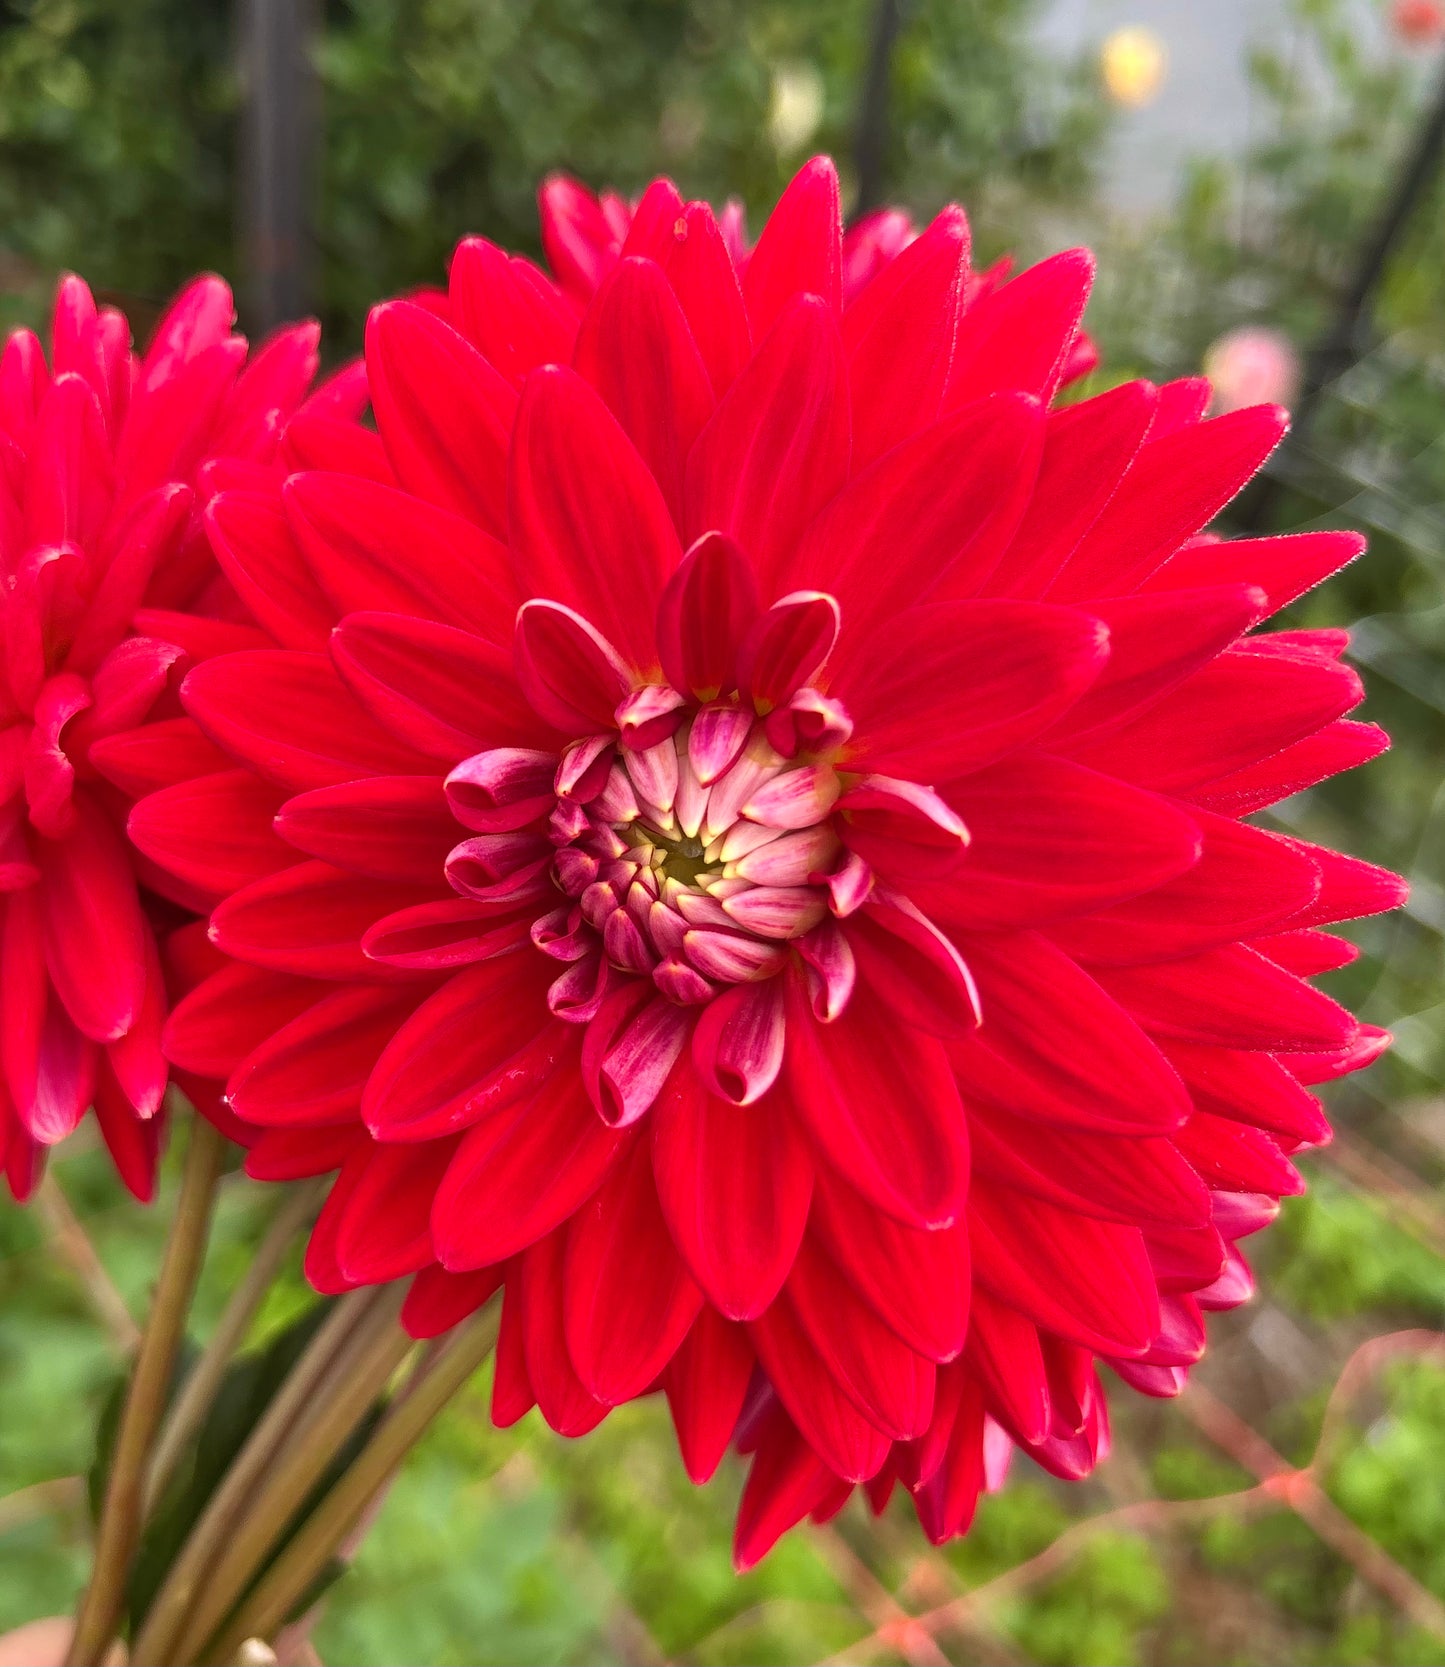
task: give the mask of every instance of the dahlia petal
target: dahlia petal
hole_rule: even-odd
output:
[[[803,688],[796,691],[785,705],[768,714],[765,729],[769,742],[784,758],[793,758],[803,751],[832,752],[844,746],[852,734],[852,721],[841,704],[813,689]]]
[[[841,252],[842,230],[839,181],[832,161],[818,156],[804,165],[789,184],[762,229],[747,265],[742,286],[755,340],[761,340],[788,304],[802,291],[819,298],[837,314],[841,306]]]
[[[380,981],[395,975],[365,956],[360,942],[364,933],[379,917],[431,899],[415,886],[365,880],[320,861],[306,861],[253,883],[220,902],[210,921],[212,941],[225,953],[270,969],[311,978]]]
[[[692,1036],[692,1062],[709,1092],[736,1106],[751,1105],[769,1091],[781,1068],[784,1054],[785,1026],[783,991],[777,978],[761,984],[736,985],[705,1007]]]
[[[948,1226],[962,1210],[967,1187],[968,1152],[967,1125],[942,1044],[922,1033],[910,1033],[893,1021],[874,991],[859,985],[843,1014],[825,1028],[816,1023],[802,978],[788,973],[788,1021],[787,1080],[795,1108],[820,1155],[879,1209],[910,1226]]]
[[[1143,1238],[1136,1228],[1092,1220],[995,1183],[972,1194],[968,1220],[976,1280],[1001,1301],[1065,1339],[1109,1355],[1134,1358],[1146,1352],[1159,1327],[1159,1299]]]
[[[1262,1193],[1272,1197],[1295,1196],[1305,1191],[1303,1179],[1268,1134],[1235,1121],[1217,1118],[1200,1110],[1173,1139],[1180,1152],[1209,1186],[1228,1191]]]
[[[1150,440],[1156,440],[1197,424],[1204,418],[1212,396],[1212,388],[1207,376],[1174,378],[1160,386],[1158,409],[1150,431]]]
[[[97,1075],[94,1092],[94,1109],[103,1140],[123,1184],[140,1203],[151,1203],[154,1199],[165,1119],[137,1115],[126,1090],[122,1088],[110,1070],[102,1066]]]
[[[787,701],[800,687],[811,682],[830,655],[838,637],[841,616],[836,599],[824,593],[799,591],[785,596],[759,617],[741,644],[737,660],[738,686],[762,713]]]
[[[825,920],[797,941],[795,946],[806,967],[806,979],[812,1012],[819,1023],[831,1023],[847,1007],[856,979],[856,962],[846,934],[835,921]]]
[[[1255,1290],[1255,1282],[1248,1263],[1238,1249],[1231,1246],[1228,1250],[1224,1267],[1217,1279],[1209,1286],[1196,1292],[1195,1299],[1201,1308],[1216,1311],[1234,1308],[1250,1300]]]
[[[231,762],[188,717],[147,722],[138,728],[101,737],[90,744],[89,761],[101,775],[129,797],[137,799],[158,788],[170,786],[193,777],[225,770]]]
[[[531,1246],[520,1260],[517,1273],[509,1277],[509,1292],[514,1281],[522,1304],[521,1315],[526,1372],[542,1414],[551,1428],[561,1435],[578,1436],[597,1426],[610,1409],[592,1396],[574,1370],[566,1341],[564,1311],[565,1234],[559,1231]]]
[[[575,180],[556,173],[545,180],[538,193],[542,246],[563,290],[576,301],[584,302],[592,295],[620,248],[622,234],[609,220],[600,200]]]
[[[174,1065],[201,1077],[224,1081],[246,1055],[326,993],[322,986],[235,962],[225,962],[220,970],[203,979],[174,1005],[163,1031],[163,1050]]]
[[[1269,1054],[1225,1049],[1171,1039],[1162,1048],[1189,1087],[1199,1109],[1268,1130],[1293,1141],[1315,1145],[1329,1139],[1329,1127],[1318,1099],[1306,1091],[1289,1071]]]
[[[245,1056],[229,1075],[227,1099],[234,1114],[261,1127],[355,1122],[367,1079],[387,1042],[415,1005],[415,995],[361,985],[332,992],[278,1029]]]
[[[321,409],[302,408],[287,423],[283,432],[280,458],[288,473],[317,471],[353,475],[395,487],[397,481],[380,435],[351,419],[341,419]]]
[[[666,502],[642,457],[597,394],[575,372],[548,366],[530,375],[520,405],[510,453],[510,535],[516,580],[526,596],[543,597],[577,610],[639,670],[654,662],[653,618],[665,580],[682,557]]]
[[[1088,250],[1071,248],[1021,272],[992,293],[969,307],[960,324],[945,396],[946,407],[955,408],[998,391],[1014,390],[1030,393],[1046,405],[1057,390],[1092,287],[1096,263]]]
[[[91,704],[65,738],[69,749],[82,756],[92,741],[107,733],[127,729],[144,720],[167,685],[172,668],[183,654],[176,646],[133,634],[111,648],[90,676]]]
[[[813,1164],[785,1103],[776,1095],[742,1105],[714,1095],[690,1069],[677,1070],[657,1103],[652,1124],[652,1158],[659,1201],[675,1244],[710,1301],[731,1320],[751,1319],[763,1311],[781,1289],[802,1237],[813,1189]]]
[[[820,1170],[814,1191],[810,1227],[861,1298],[913,1350],[936,1363],[953,1359],[962,1348],[968,1332],[971,1288],[969,1242],[962,1226],[922,1231],[898,1224],[825,1170]]]
[[[329,861],[336,867],[375,879],[424,885],[438,881],[457,832],[438,776],[378,776],[316,789],[289,799],[276,814],[274,828],[281,839],[299,852]]]
[[[1282,932],[1251,940],[1248,946],[1291,973],[1301,977],[1311,977],[1352,964],[1359,956],[1359,946],[1324,932],[1311,929],[1301,929]]]
[[[1098,675],[1107,660],[1107,631],[1089,615],[1039,604],[1004,601],[942,602],[910,610],[874,635],[866,663],[852,667],[841,691],[858,728],[850,751],[861,767],[914,779],[947,780],[988,764],[1034,737],[1071,705]]]
[[[426,1340],[443,1335],[483,1306],[500,1289],[505,1271],[501,1266],[462,1273],[451,1273],[436,1264],[430,1264],[417,1272],[413,1278],[400,1314],[400,1323],[408,1335],[418,1340]]]
[[[483,1117],[466,1134],[437,1192],[432,1214],[432,1231],[438,1259],[450,1270],[458,1271],[495,1263],[541,1241],[580,1208],[602,1182],[628,1140],[626,1132],[609,1129],[597,1116],[574,1068],[565,1063],[542,1080],[530,1098]]]
[[[806,526],[843,484],[849,458],[850,426],[848,392],[837,325],[826,304],[810,293],[792,301],[723,399],[692,450],[687,466],[685,527],[691,539],[716,529],[733,536],[766,581],[777,574]]]
[[[1145,1237],[1160,1292],[1164,1294],[1194,1293],[1196,1297],[1219,1277],[1226,1265],[1228,1246],[1219,1233],[1211,1227],[1206,1229],[1186,1230],[1152,1229]]]
[[[647,1390],[665,1367],[696,1319],[704,1298],[672,1245],[658,1202],[647,1143],[638,1140],[615,1164],[600,1188],[569,1223],[564,1271],[564,1322],[569,1355],[581,1381],[598,1399],[615,1406]]]
[[[1359,676],[1350,668],[1304,655],[1287,657],[1255,653],[1244,647],[1226,651],[1147,708],[1145,712],[1099,740],[1086,740],[1069,748],[1070,755],[1086,765],[1160,791],[1190,795],[1313,734],[1357,705],[1364,695]]]
[[[842,330],[855,411],[854,467],[864,466],[936,418],[944,395],[958,327],[970,242],[968,222],[961,208],[950,206],[881,272],[844,314]]]
[[[956,873],[969,845],[969,830],[948,803],[929,788],[881,775],[863,776],[841,796],[835,807],[840,817],[840,831],[850,850],[856,851],[887,877],[902,882],[925,876],[942,880]]]
[[[1231,583],[1254,585],[1266,591],[1268,613],[1278,611],[1358,557],[1366,547],[1364,537],[1351,531],[1331,530],[1283,536],[1210,542],[1182,547],[1140,587],[1147,592],[1170,592]]]
[[[822,1503],[836,1497],[839,1478],[799,1434],[781,1408],[774,1406],[755,1452],[739,1506],[734,1541],[734,1569],[743,1574],[763,1559],[780,1537]]]
[[[357,476],[311,472],[293,475],[284,486],[283,499],[289,523],[316,581],[340,614],[374,611],[411,615],[470,630],[490,640],[504,641],[518,597],[505,546],[471,522],[422,498]],[[418,561],[417,550],[434,552],[432,559]]]
[[[1098,680],[1062,720],[1049,739],[1050,747],[1059,747],[1063,736],[1074,738],[1097,733],[1130,717],[1210,661],[1264,616],[1266,594],[1256,586],[1239,585],[1158,595],[1141,594],[1089,604],[1109,630],[1110,658]]]
[[[466,898],[448,898],[403,909],[376,921],[362,936],[362,949],[368,958],[392,966],[423,971],[449,971],[474,962],[491,959],[521,946],[527,939],[531,925],[526,908],[511,900],[487,904]]]
[[[1320,891],[1320,869],[1304,849],[1270,832],[1204,812],[1194,812],[1204,843],[1199,861],[1186,872],[1143,895],[1054,929],[1055,940],[1070,954],[1089,964],[1125,964],[1157,961],[1219,947],[1294,919],[1310,908]],[[1394,907],[1398,896],[1382,906]]]
[[[350,1187],[332,1193],[341,1199],[334,1228],[332,1252],[342,1277],[348,1284],[379,1284],[414,1273],[433,1263],[429,1229],[429,1212],[433,1194],[454,1149],[453,1141],[435,1141],[420,1147],[366,1144],[346,1160],[346,1168],[356,1164],[359,1172]]]
[[[146,986],[140,1009],[127,1034],[106,1045],[106,1068],[101,1074],[108,1087],[118,1090],[113,1103],[118,1114],[123,1105],[130,1120],[151,1120],[161,1108],[168,1079],[168,1068],[162,1049],[162,1033],[166,1015],[166,994],[160,961],[153,936],[147,932],[144,942],[146,965]],[[150,1165],[152,1182],[155,1153],[150,1147],[138,1148],[117,1131],[112,1150],[123,1143],[128,1161]]]
[[[1037,1328],[1021,1314],[997,1300],[980,1287],[973,1294],[967,1357],[968,1367],[979,1377],[990,1411],[1020,1443],[1035,1445],[1047,1439],[1052,1421],[1052,1405],[1049,1382]]]
[[[28,818],[35,830],[53,840],[63,839],[74,828],[77,813],[75,795],[75,766],[69,758],[63,733],[73,719],[91,705],[91,692],[83,679],[64,672],[46,681],[35,704],[34,721],[23,748],[23,785]]]
[[[666,1368],[663,1381],[683,1463],[690,1480],[698,1486],[709,1480],[716,1470],[736,1428],[756,1360],[743,1328],[726,1320],[705,1304]]]
[[[889,452],[854,477],[811,522],[778,571],[787,584],[820,588],[837,597],[849,639],[946,584],[953,595],[968,596],[982,587],[1013,538],[1028,504],[1045,427],[1036,402],[1017,395],[1001,395],[946,417]]]
[[[408,773],[423,767],[425,762],[379,727],[324,656],[286,651],[262,650],[225,655],[192,668],[182,688],[182,699],[189,713],[218,745],[280,786],[296,791],[341,783],[359,776]]]
[[[570,361],[576,329],[576,313],[544,275],[521,257],[512,257],[482,237],[468,237],[458,244],[449,267],[448,291],[453,322],[494,367],[516,387],[533,368],[543,363],[564,363]]]
[[[614,717],[623,746],[632,752],[645,753],[675,734],[687,716],[687,698],[673,687],[662,685],[645,685],[625,698],[616,709]]]
[[[1333,850],[1293,839],[1285,839],[1286,845],[1302,859],[1310,862],[1319,875],[1320,883],[1316,896],[1290,922],[1291,926],[1310,927],[1359,918],[1399,908],[1409,896],[1409,882],[1389,870]]]
[[[1027,1117],[1083,1131],[1139,1135],[1167,1133],[1181,1125],[1192,1109],[1189,1098],[1167,1058],[1118,1002],[1047,940],[1035,933],[996,937],[970,936],[962,946],[979,991],[983,1023],[975,1036],[949,1046],[963,1096],[977,1096]]]
[[[401,741],[428,756],[453,762],[496,745],[527,745],[555,738],[549,728],[532,712],[515,684],[512,652],[465,630],[396,614],[360,612],[349,615],[335,631],[330,645],[333,659],[347,685],[377,721]]]
[[[947,1039],[965,1037],[978,1028],[980,1021],[978,994],[967,966],[955,946],[905,898],[875,894],[868,904],[851,918],[846,937],[857,964],[858,976],[902,1024]]]
[[[663,261],[675,235],[674,227],[684,208],[683,200],[674,182],[666,177],[659,177],[650,182],[636,203],[620,252],[623,263],[629,258],[646,258],[656,262]],[[605,278],[598,292],[607,284]]]
[[[507,1428],[518,1421],[537,1404],[527,1371],[522,1323],[521,1273],[519,1264],[510,1265],[506,1271],[506,1293],[504,1297],[495,1356],[491,1411],[492,1420],[497,1429]]]
[[[700,785],[709,786],[728,771],[741,755],[752,731],[753,715],[745,710],[728,706],[703,706],[694,720],[688,739],[688,758]]]
[[[994,1180],[1080,1214],[1130,1225],[1199,1227],[1210,1221],[1209,1194],[1177,1149],[1180,1136],[1127,1140],[1053,1128],[1046,1129],[995,1106],[973,1106],[970,1122],[975,1175]]]
[[[828,1257],[810,1240],[805,1241],[788,1277],[787,1296],[798,1322],[834,1381],[864,1417],[897,1440],[910,1440],[926,1431],[933,1412],[935,1373],[933,1362],[920,1356],[875,1316]]]
[[[115,452],[119,500],[128,504],[167,481],[189,478],[198,467],[247,351],[245,339],[233,336],[206,347],[161,384],[137,387]]]
[[[445,780],[445,801],[453,816],[465,826],[481,832],[501,832],[519,829],[548,811],[556,801],[553,784],[557,763],[556,755],[535,749],[495,748],[474,755],[452,770]]]
[[[702,702],[713,700],[722,690],[736,687],[738,651],[758,611],[756,584],[751,570],[735,543],[723,533],[705,533],[688,551],[681,565],[668,581],[659,604],[657,626],[658,651],[664,673],[675,689],[688,691]]]
[[[588,735],[612,728],[614,709],[632,687],[632,678],[614,647],[573,609],[551,601],[534,599],[523,604],[517,615],[514,645],[514,665],[520,688],[530,706],[555,729],[572,737]]]
[[[125,1034],[139,1016],[145,996],[147,932],[128,855],[119,835],[88,797],[77,797],[74,829],[65,839],[36,841],[42,880],[38,885],[47,966],[57,994],[78,1030],[95,1041],[110,1042]]]
[[[1167,800],[1064,760],[1028,755],[1004,760],[943,787],[943,799],[970,829],[971,843],[956,877],[937,879],[925,872],[919,882],[901,879],[920,908],[950,927],[983,929],[1027,925],[1082,913],[1146,892],[1188,871],[1200,852],[1200,833],[1190,816]],[[848,830],[849,844],[858,844],[854,831]]]
[[[688,203],[674,226],[674,237],[663,264],[684,313],[716,394],[721,398],[738,375],[751,353],[751,332],[738,278],[711,207],[703,202]]]
[[[779,1398],[802,1435],[835,1474],[848,1482],[859,1482],[877,1473],[889,1455],[890,1439],[843,1394],[830,1369],[810,1342],[788,1297],[784,1293],[759,1318],[749,1323],[749,1335],[761,1364]]]
[[[1379,726],[1340,719],[1278,752],[1191,791],[1194,802],[1225,815],[1240,816],[1268,806],[1340,772],[1358,767],[1388,750],[1389,738]]]
[[[133,805],[127,824],[128,837],[143,854],[172,874],[210,897],[220,897],[294,863],[294,854],[272,830],[272,820],[283,799],[283,793],[248,770],[224,770],[179,782],[147,796]]]
[[[577,1038],[550,1018],[541,999],[550,971],[530,955],[522,965],[515,959],[483,964],[454,975],[393,1029],[378,1057],[368,1065],[360,1116],[377,1139],[388,1142],[431,1139],[454,1132],[484,1116],[495,1118],[569,1060]]]
[[[689,451],[716,406],[711,383],[679,302],[660,266],[653,259],[639,259],[629,251],[606,277],[584,315],[576,343],[573,366],[602,396],[658,483],[675,520],[681,520],[684,468]],[[669,235],[676,216],[668,218]]]
[[[1241,945],[1235,945],[1148,967],[1097,968],[1099,981],[1149,1032],[1186,1041],[1247,1050],[1312,1050],[1344,1046],[1354,1039],[1358,1027],[1350,1014],[1333,1000]]]
[[[144,497],[130,512],[109,565],[102,573],[65,657],[65,669],[88,674],[100,663],[108,647],[128,629],[153,574],[173,556],[190,518],[195,495],[185,486],[169,483]]]
[[[7,996],[0,1008],[0,1057],[10,1104],[27,1139],[49,1144],[71,1132],[88,1105],[94,1073],[86,1070],[92,1055],[51,990],[45,962],[44,928],[38,888],[31,887],[11,895],[5,906],[3,938],[0,942],[0,973]]]
[[[213,497],[205,509],[205,528],[219,565],[255,619],[286,649],[324,650],[335,619],[335,608],[311,575],[275,495],[232,491]]]
[[[261,1181],[288,1181],[315,1177],[340,1167],[355,1147],[367,1139],[365,1131],[356,1125],[337,1126],[314,1130],[268,1130],[260,1134],[247,1153],[243,1172],[250,1178]]]
[[[378,427],[399,482],[410,491],[476,523],[499,536],[507,532],[506,461],[517,396],[511,384],[450,324],[425,308],[403,299],[373,307],[366,325],[367,378]]]
[[[159,608],[145,607],[136,612],[132,625],[138,632],[177,647],[190,661],[198,663],[220,655],[240,651],[271,648],[272,640],[260,629],[246,625]]]
[[[609,1127],[623,1129],[635,1122],[655,1101],[688,1040],[695,1016],[658,996],[652,996],[645,983],[634,989],[626,986],[604,1003],[601,1011],[588,1027],[583,1045],[582,1064],[588,1091],[599,1116]]]
[[[1049,593],[1055,601],[1071,601],[1091,596],[1124,593],[1148,576],[1189,537],[1200,530],[1253,476],[1284,435],[1288,417],[1277,407],[1256,405],[1146,442],[1114,497],[1076,547]]]
[[[100,404],[93,387],[76,374],[60,374],[41,397],[31,452],[25,506],[25,525],[29,544],[56,547],[71,545],[84,551],[92,547],[100,534],[111,503],[114,481],[113,465]]]
[[[939,1546],[967,1531],[975,1515],[978,1498],[985,1488],[984,1443],[986,1420],[981,1393],[974,1379],[965,1373],[958,1407],[951,1429],[947,1453],[927,1482],[918,1491],[914,1498],[920,1524],[931,1543]]]

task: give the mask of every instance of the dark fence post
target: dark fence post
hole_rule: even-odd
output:
[[[310,54],[316,23],[316,0],[240,0],[240,63],[244,95],[241,135],[241,200],[246,322],[257,335],[304,314],[310,301],[312,199],[315,182],[316,92]]]
[[[1397,177],[1381,215],[1361,250],[1349,282],[1340,295],[1330,327],[1306,356],[1303,382],[1287,447],[1299,451],[1313,428],[1324,390],[1362,356],[1373,302],[1395,249],[1438,172],[1445,149],[1445,78],[1443,74],[1436,96]],[[1240,503],[1234,520],[1242,526],[1266,530],[1281,487],[1277,474],[1262,475]]]
[[[907,0],[877,0],[868,60],[866,64],[859,106],[855,147],[857,194],[852,213],[853,219],[880,204],[884,199],[890,87],[893,51],[903,22]]]

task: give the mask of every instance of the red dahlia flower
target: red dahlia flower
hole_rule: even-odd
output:
[[[245,370],[246,342],[234,333],[231,291],[217,278],[196,279],[164,317],[144,359],[134,358],[124,315],[96,305],[82,280],[62,279],[53,311],[51,365],[31,331],[14,332],[0,356],[0,560],[3,564],[3,674],[0,678],[0,984],[0,1160],[13,1195],[23,1199],[37,1181],[46,1148],[65,1137],[91,1105],[125,1184],[142,1199],[152,1192],[166,1070],[159,1043],[166,1002],[153,910],[137,888],[148,876],[123,837],[130,737],[149,716],[165,718],[165,690],[198,627],[176,609],[206,606],[215,563],[191,506],[208,458],[247,464],[270,459],[279,422],[295,407],[316,368],[315,329],[304,325],[284,333]],[[170,732],[163,720],[148,727],[163,752]]]
[[[1352,954],[1321,926],[1398,902],[1392,875],[1245,822],[1243,816],[1380,751],[1384,735],[1344,717],[1362,695],[1339,632],[1250,633],[1259,622],[1360,551],[1348,533],[1226,543],[1197,535],[1277,443],[1284,416],[1267,408],[1204,422],[1205,383],[1135,384],[1051,410],[1078,334],[1092,262],[1074,250],[991,289],[969,282],[965,218],[950,208],[846,299],[835,174],[821,161],[804,168],[771,217],[742,275],[712,212],[659,181],[642,200],[610,265],[566,286],[478,241],[457,250],[445,309],[382,305],[367,334],[378,451],[211,507],[216,553],[278,646],[213,658],[188,675],[185,708],[234,765],[141,802],[130,825],[139,847],[219,898],[210,935],[232,963],[181,1003],[167,1031],[173,1061],[226,1083],[231,1111],[253,1127],[252,1174],[340,1173],[313,1236],[307,1268],[323,1290],[416,1275],[405,1316],[418,1335],[442,1330],[506,1283],[493,1415],[506,1424],[537,1403],[555,1429],[580,1434],[626,1398],[664,1387],[691,1475],[706,1478],[733,1436],[754,1458],[739,1525],[738,1560],[753,1562],[792,1521],[903,1480],[933,1538],[961,1532],[1010,1443],[1062,1476],[1085,1474],[1108,1439],[1097,1359],[1146,1394],[1173,1395],[1204,1346],[1203,1312],[1243,1301],[1251,1282],[1237,1245],[1301,1185],[1289,1155],[1329,1133],[1310,1084],[1363,1065],[1384,1043],[1305,980]]]

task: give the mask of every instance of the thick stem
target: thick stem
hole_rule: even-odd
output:
[[[377,1290],[365,1289],[350,1293],[337,1301],[246,1441],[185,1542],[150,1607],[134,1643],[132,1659],[156,1667],[167,1659],[202,1583],[265,1471],[314,1396],[348,1337],[380,1299]]]
[[[206,1661],[231,1662],[247,1639],[272,1637],[317,1579],[374,1496],[381,1490],[442,1408],[460,1390],[495,1347],[499,1309],[495,1301],[455,1330],[429,1362],[425,1363],[396,1400],[362,1452],[307,1519],[204,1657]]]
[[[224,1136],[198,1115],[192,1119],[190,1140],[180,1193],[147,1322],[142,1335],[121,1418],[97,1536],[93,1571],[78,1612],[66,1667],[95,1667],[115,1634],[139,1534],[146,1469],[203,1257],[225,1150]]]
[[[164,1490],[188,1444],[208,1414],[232,1359],[293,1243],[314,1212],[324,1188],[324,1182],[299,1185],[282,1204],[250,1262],[241,1283],[235,1288],[209,1341],[185,1381],[157,1441],[146,1485],[143,1515],[149,1515]]]
[[[414,1344],[397,1323],[403,1289],[387,1287],[359,1330],[347,1359],[338,1361],[326,1377],[325,1396],[312,1410],[280,1453],[231,1531],[218,1558],[195,1593],[170,1660],[191,1664],[240,1598],[334,1458],[364,1419]]]

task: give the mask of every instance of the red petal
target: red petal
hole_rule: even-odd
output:
[[[401,1324],[409,1336],[421,1340],[440,1336],[484,1305],[500,1288],[505,1270],[501,1266],[453,1275],[434,1263],[418,1271],[411,1283],[400,1316]]]
[[[1330,530],[1277,537],[1203,542],[1184,546],[1148,579],[1142,589],[1151,592],[1170,592],[1229,583],[1246,584],[1266,591],[1268,613],[1277,612],[1364,552],[1365,540],[1357,532]]]
[[[690,1479],[699,1486],[712,1477],[733,1435],[754,1368],[755,1358],[744,1329],[721,1318],[713,1309],[705,1305],[664,1371],[664,1384],[684,1465]]]
[[[317,789],[287,800],[275,817],[276,833],[293,848],[355,873],[381,880],[441,885],[447,855],[457,840],[457,824],[449,812],[440,776],[381,776]]]
[[[690,692],[704,703],[737,686],[738,651],[759,609],[753,573],[734,542],[722,533],[707,533],[694,544],[664,590],[658,611],[657,639],[662,668],[675,689]]]
[[[721,398],[746,363],[751,351],[750,329],[739,282],[712,210],[706,203],[688,203],[674,226],[673,240],[663,264],[685,314],[716,394]]]
[[[813,1188],[813,1165],[783,1097],[776,1093],[751,1106],[735,1106],[708,1093],[688,1068],[677,1070],[656,1106],[652,1122],[652,1156],[659,1200],[672,1237],[711,1302],[731,1319],[750,1319],[766,1308],[784,1282],[802,1236]]]
[[[639,1140],[613,1167],[600,1188],[574,1216],[568,1228],[565,1267],[564,1321],[569,1354],[580,1379],[597,1398],[615,1406],[647,1390],[670,1360],[698,1314],[703,1298],[674,1249],[659,1207],[647,1143]]]
[[[653,629],[656,606],[667,577],[682,555],[664,498],[641,456],[601,400],[578,375],[555,366],[533,372],[523,393],[511,452],[510,531],[516,580],[525,597],[545,597],[576,609],[639,670],[655,664]]]
[[[841,1017],[825,1027],[814,1022],[802,979],[789,974],[787,1080],[794,1104],[817,1150],[856,1188],[881,1209],[906,1224],[921,1227],[948,1225],[964,1207],[968,1165],[967,1126],[942,1044],[896,1023],[871,990],[859,986]]]
[[[227,770],[184,781],[143,798],[132,808],[126,830],[136,847],[165,870],[210,896],[220,897],[295,862],[294,853],[272,832],[272,820],[285,795],[246,770]]]
[[[822,299],[836,314],[841,305],[841,207],[837,172],[829,158],[818,157],[805,164],[787,187],[762,230],[747,265],[743,288],[755,340],[761,340],[789,302],[802,291]]]
[[[968,309],[959,327],[946,396],[948,407],[957,407],[999,391],[1016,390],[1033,394],[1046,405],[1056,393],[1092,287],[1095,263],[1088,250],[1072,248],[1030,267]]]
[[[533,1245],[508,1277],[509,1305],[513,1288],[521,1304],[521,1326],[526,1372],[545,1420],[561,1435],[578,1436],[595,1427],[606,1415],[608,1407],[591,1396],[574,1371],[566,1344],[563,1311],[565,1235],[559,1231]]]
[[[252,615],[285,648],[324,651],[336,610],[316,582],[303,559],[277,498],[257,493],[234,491],[219,494],[210,501],[205,514],[206,529],[218,562]]]
[[[369,387],[379,429],[398,479],[410,492],[475,521],[494,535],[507,532],[506,461],[517,396],[512,386],[465,338],[430,310],[407,301],[391,301],[372,309],[366,326],[366,355]]]

